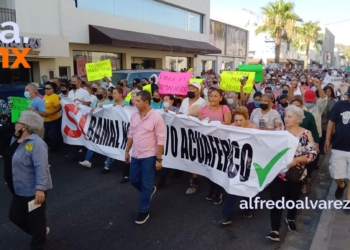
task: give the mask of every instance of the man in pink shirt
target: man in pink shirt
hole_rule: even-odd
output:
[[[160,170],[162,167],[162,156],[166,135],[165,125],[163,119],[156,111],[152,110],[150,106],[151,100],[151,94],[147,91],[140,91],[136,94],[136,98],[134,103],[138,110],[138,111],[131,115],[127,146],[125,154],[125,160],[128,165],[130,162],[130,170],[129,181],[135,188],[141,192],[139,203],[139,213],[135,221],[136,224],[143,224],[148,220],[150,203],[152,197],[156,191],[156,187],[152,185],[155,173],[155,169]],[[131,160],[129,152],[132,146],[133,150]]]

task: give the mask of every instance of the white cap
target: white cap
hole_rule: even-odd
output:
[[[193,82],[188,84],[191,85],[197,88],[198,88],[199,91],[201,91],[201,84],[197,82]]]

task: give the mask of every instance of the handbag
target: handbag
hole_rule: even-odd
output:
[[[289,168],[285,175],[286,179],[290,181],[296,182],[300,181],[301,178],[305,170],[304,168],[299,165],[297,165]]]

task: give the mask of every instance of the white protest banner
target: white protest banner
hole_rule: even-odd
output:
[[[279,173],[287,170],[287,166],[293,159],[298,140],[286,131],[265,131],[227,126],[214,122],[209,123],[200,121],[196,118],[157,110],[163,116],[166,127],[167,138],[163,154],[163,167],[172,168],[198,174],[206,177],[223,187],[228,193],[248,197],[253,197],[265,188]],[[62,126],[62,132],[65,143],[73,145],[82,145],[94,151],[124,162],[124,158],[131,113],[138,111],[134,108],[109,105],[97,109],[91,115],[89,107],[75,104],[69,98],[62,98],[61,102],[64,107]]]
[[[327,73],[324,79],[322,84],[322,88],[323,88],[328,85],[326,84],[332,83],[334,86],[334,90],[336,91],[340,89],[342,85],[343,77],[339,77],[329,76]]]

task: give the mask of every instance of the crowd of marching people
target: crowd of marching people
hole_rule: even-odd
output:
[[[279,174],[270,184],[271,200],[277,201],[282,199],[296,201],[300,199],[302,193],[306,193],[306,184],[310,182],[313,172],[318,170],[318,162],[320,155],[332,150],[329,170],[338,185],[335,195],[337,199],[342,199],[350,174],[350,86],[344,91],[334,84],[322,82],[326,76],[342,76],[344,85],[349,75],[345,72],[326,70],[311,71],[305,70],[274,69],[263,71],[264,77],[262,82],[254,82],[253,93],[247,94],[243,90],[247,82],[246,76],[241,79],[240,92],[227,92],[220,90],[220,76],[213,71],[202,72],[201,83],[194,81],[189,83],[187,96],[158,93],[158,75],[152,75],[150,79],[133,79],[132,89],[125,79],[113,84],[110,77],[95,82],[88,82],[86,77],[73,76],[70,80],[58,78],[45,82],[45,95],[41,96],[35,84],[28,84],[25,88],[24,96],[32,101],[28,111],[24,111],[15,125],[15,133],[10,144],[6,146],[6,140],[1,140],[0,157],[4,157],[6,182],[13,196],[10,211],[10,220],[33,237],[31,246],[36,249],[41,249],[49,230],[46,226],[45,212],[47,191],[52,187],[48,152],[65,151],[65,162],[74,162],[91,169],[94,151],[87,149],[84,160],[79,162],[78,154],[82,147],[64,144],[61,131],[62,111],[61,98],[68,98],[76,103],[91,107],[91,112],[107,105],[136,107],[138,111],[133,114],[131,118],[121,183],[130,182],[140,193],[138,213],[135,224],[143,224],[148,220],[151,200],[156,191],[163,188],[170,173],[170,169],[162,166],[162,155],[166,134],[163,118],[154,110],[162,110],[195,117],[209,122],[216,121],[228,126],[275,131],[285,130],[300,140],[293,160],[288,166],[288,172]],[[222,187],[210,180],[207,199],[216,205],[223,204],[223,216],[222,225],[228,225],[233,223],[234,204],[239,197],[225,193]],[[283,210],[275,208],[270,210],[271,232],[265,237],[278,242]],[[285,221],[290,231],[297,231],[296,220],[297,208],[289,209]],[[200,175],[193,173],[188,188],[184,191],[188,196],[198,192]],[[0,120],[9,119],[11,106],[4,100],[0,98]],[[101,173],[109,174],[114,159],[107,157],[101,165]],[[33,200],[42,205],[31,213],[26,211],[27,202]],[[157,185],[152,185],[156,169],[161,171]],[[249,218],[253,216],[253,210],[244,210],[244,217]],[[178,178],[182,176],[182,172],[176,169],[171,178]],[[350,188],[345,199],[350,200]],[[349,208],[344,208],[345,213],[350,214]],[[2,131],[0,136],[5,137],[6,132]]]

